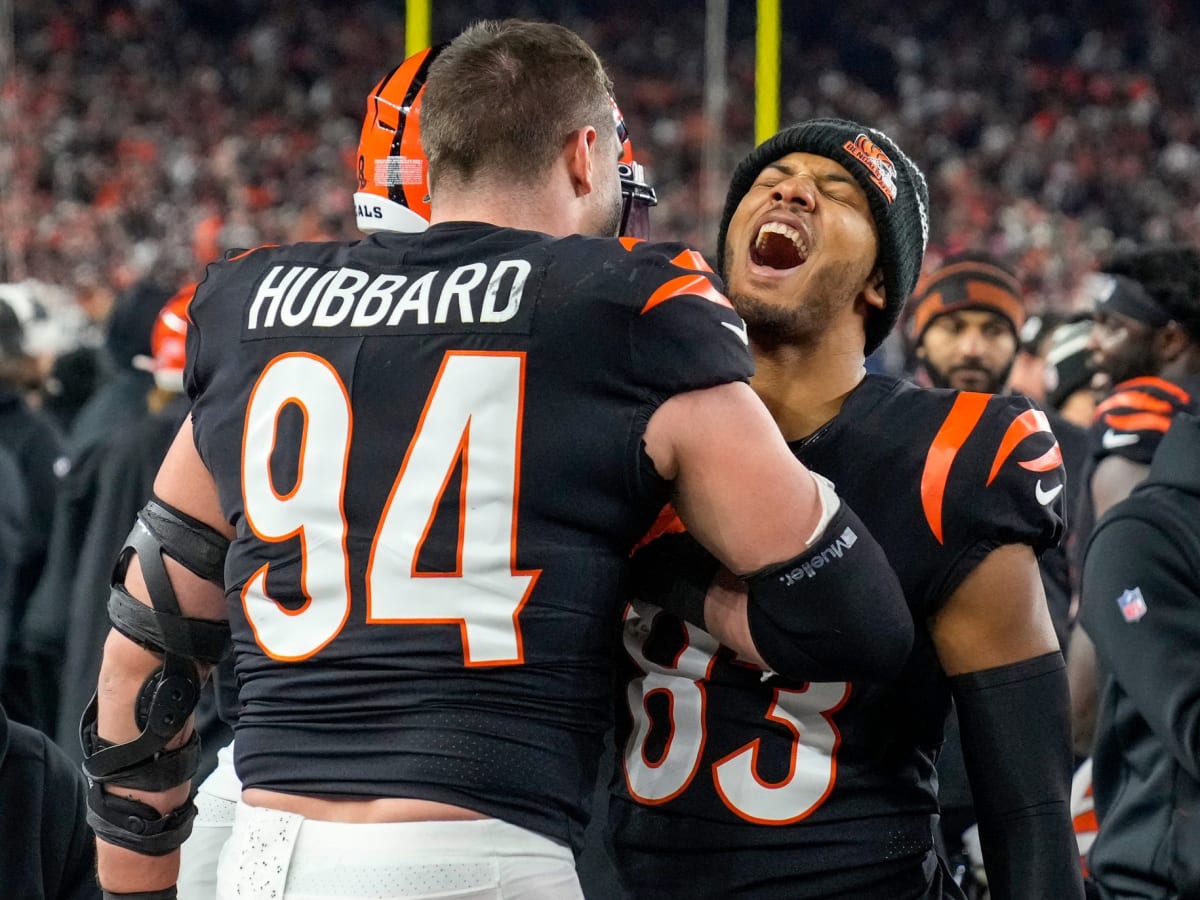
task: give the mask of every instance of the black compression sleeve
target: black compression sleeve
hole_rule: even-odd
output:
[[[1066,670],[1060,651],[1020,662],[952,677],[950,681],[960,723],[964,758],[973,794],[990,894],[994,900],[1025,900],[1029,898],[1083,898],[1077,846],[1069,811],[1071,757]]]
[[[747,578],[749,589],[748,617],[750,634],[761,657],[774,671],[786,677],[812,681],[885,680],[895,676],[907,660],[914,638],[914,625],[900,584],[884,553],[855,513],[843,503],[811,546],[794,559],[765,569]]]

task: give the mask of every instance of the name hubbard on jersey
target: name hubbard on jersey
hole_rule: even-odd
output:
[[[450,326],[511,323],[517,318],[532,266],[526,259],[502,259],[461,265],[451,270],[435,269],[413,277],[395,272],[372,272],[350,267],[328,268],[312,265],[275,265],[261,280],[245,315],[243,336],[265,337],[300,328],[310,334],[321,330],[372,329],[406,333],[413,326]]]

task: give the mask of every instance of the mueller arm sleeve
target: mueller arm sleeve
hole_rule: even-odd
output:
[[[1032,897],[1083,898],[1078,852],[1069,810],[1071,755],[1066,667],[1058,650],[1029,660],[952,677],[950,682],[959,718],[965,764],[972,788],[990,894],[994,900],[1025,900]]]
[[[914,625],[899,581],[882,550],[856,514],[842,503],[807,549],[793,559],[768,567],[746,578],[749,586],[748,614],[750,634],[762,659],[779,675],[808,681],[887,680],[897,675],[909,657],[914,637]]]

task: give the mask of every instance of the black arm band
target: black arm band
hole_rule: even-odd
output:
[[[1029,660],[952,677],[950,681],[959,719],[965,764],[972,788],[990,894],[996,900],[1039,897],[1074,898],[1083,896],[1078,851],[1069,810],[1072,759],[1069,728],[1069,705],[1065,663],[1059,650]]]
[[[223,660],[231,648],[230,625],[226,620],[209,620],[186,617],[144,604],[130,595],[123,585],[118,584],[111,587],[108,609],[111,624],[126,637],[144,648],[160,654],[171,652],[208,665],[216,665]]]
[[[139,512],[138,519],[154,537],[165,553],[200,577],[220,586],[224,587],[224,566],[230,541],[210,526],[173,507],[155,495]]]
[[[119,893],[102,890],[102,900],[177,900],[177,888],[173,886],[169,888],[155,891],[127,893]]]
[[[145,803],[106,792],[101,783],[93,781],[88,787],[86,821],[97,837],[107,843],[145,855],[160,856],[168,854],[179,848],[190,835],[197,810],[190,799],[181,806],[164,815]]]
[[[843,502],[820,536],[803,553],[791,560],[768,567],[748,577],[749,593],[748,616],[750,635],[762,659],[778,674],[807,681],[886,680],[896,676],[907,660],[914,638],[913,622],[899,582],[884,553],[858,517]]]
[[[636,552],[631,560],[632,590],[638,599],[654,605],[700,628],[705,628],[704,612],[706,596],[720,566],[720,562],[688,533],[671,533],[658,538]]]

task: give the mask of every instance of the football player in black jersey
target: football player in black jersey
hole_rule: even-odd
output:
[[[1077,570],[1094,524],[1114,505],[1124,499],[1149,474],[1150,462],[1177,413],[1200,411],[1200,251],[1185,245],[1160,245],[1136,248],[1113,256],[1104,267],[1104,276],[1095,304],[1095,317],[1088,344],[1093,365],[1111,385],[1105,397],[1096,405],[1089,431],[1089,469],[1085,477],[1073,548]],[[1071,686],[1073,736],[1076,754],[1083,758],[1091,754],[1098,701],[1098,683],[1094,647],[1084,627],[1077,621],[1069,642],[1068,663]],[[1087,795],[1090,766],[1081,766],[1076,778],[1076,795]],[[1089,599],[1080,593],[1081,610]]]
[[[1119,254],[1108,261],[1095,304],[1095,317],[1088,344],[1093,365],[1111,387],[1094,409],[1089,433],[1089,467],[1085,475],[1074,551],[1080,556],[1095,523],[1114,504],[1124,499],[1148,474],[1151,459],[1176,413],[1200,411],[1200,252],[1184,245],[1142,247]],[[1072,691],[1073,725],[1077,753],[1083,757],[1090,753],[1096,699],[1094,657],[1086,632],[1077,624],[1072,634],[1068,656]]]
[[[988,253],[974,250],[952,255],[924,277],[909,304],[918,382],[938,387],[994,393],[1013,392],[1010,384],[1019,350],[1019,337],[1027,321],[1023,289],[1015,273],[1003,260]],[[962,837],[975,822],[972,799],[960,746],[957,717],[952,713],[947,721],[946,742],[938,760],[940,823],[952,869],[969,864],[972,873],[982,873],[983,865],[976,852],[977,840]],[[1072,609],[1072,584],[1065,547],[1069,532],[1060,545],[1046,549],[1038,558],[1043,584],[1059,645],[1065,649]],[[1087,439],[1084,429],[1065,421],[1051,408],[1045,414],[1063,456],[1066,484],[1063,494],[1066,510],[1074,509],[1085,465]]]
[[[369,93],[358,147],[357,184],[353,199],[357,228],[366,235],[381,232],[422,232],[428,227],[430,212],[428,169],[420,143],[420,112],[429,65],[445,45],[437,45],[412,55],[385,75]],[[180,900],[211,900],[215,897],[217,864],[220,851],[232,831],[241,786],[233,763],[233,744],[220,748],[216,768],[197,789],[196,804],[198,810],[191,835],[182,847],[178,891]],[[656,197],[635,157],[624,120],[613,104],[623,151],[619,167],[623,204],[621,236],[649,238],[649,209],[656,205]],[[236,690],[223,714],[231,724],[236,720]]]
[[[1200,251],[1188,246],[1172,245],[1132,250],[1111,259],[1105,266],[1109,284],[1098,299],[1089,345],[1094,366],[1108,377],[1111,388],[1094,412],[1091,431],[1094,468],[1089,484],[1097,518],[1147,476],[1151,459],[1175,411],[1193,411],[1200,396]]]
[[[239,686],[236,765],[244,789],[218,878],[218,897],[446,896],[578,898],[574,862],[609,711],[609,683],[629,552],[669,499],[698,538],[750,584],[747,597],[671,607],[706,626],[753,665],[787,673],[826,669],[853,655],[878,679],[896,674],[911,648],[912,624],[895,572],[856,516],[792,455],[747,382],[753,368],[742,323],[698,254],[684,246],[613,239],[624,213],[618,170],[621,145],[607,75],[589,47],[564,27],[512,21],[472,25],[429,66],[422,118],[433,222],[424,234],[379,233],[363,241],[260,248],[211,266],[191,305],[186,380],[193,412],[172,446],[116,569],[99,697],[81,724],[101,882],[110,893],[155,900],[173,896],[178,852],[195,813],[187,799],[196,750],[188,736],[195,689],[232,634]]]
[[[818,118],[786,129],[753,151],[734,171],[719,237],[720,270],[750,336],[757,369],[752,381],[799,459],[829,478],[860,512],[898,572],[917,626],[915,648],[900,678],[883,680],[860,674],[797,679],[762,671],[705,632],[657,608],[657,598],[685,589],[661,568],[686,560],[691,589],[726,598],[740,591],[728,574],[701,581],[704,556],[680,534],[659,538],[634,558],[641,598],[627,613],[625,643],[631,662],[625,689],[624,762],[610,807],[610,835],[625,890],[638,898],[961,898],[935,842],[939,805],[934,766],[951,697],[957,703],[993,898],[1000,900],[1083,896],[1067,805],[1070,756],[1065,672],[1038,575],[1036,553],[1058,541],[1063,525],[1061,456],[1045,418],[1026,398],[922,388],[894,378],[865,374],[864,359],[888,333],[917,278],[927,232],[927,194],[921,173],[885,134],[853,122]]]
[[[427,69],[444,44],[416,52],[385,75],[369,92],[357,153],[357,181],[353,199],[357,227],[366,236],[381,231],[405,233],[423,232],[428,226],[430,211],[427,171],[420,145],[420,112]],[[219,750],[215,770],[198,786],[195,801],[198,811],[189,837],[182,847],[178,887],[179,900],[211,900],[215,897],[218,856],[231,832],[242,787],[234,766],[234,747],[232,743]],[[220,692],[217,696],[226,700],[222,714],[231,724],[236,721],[236,693]]]

